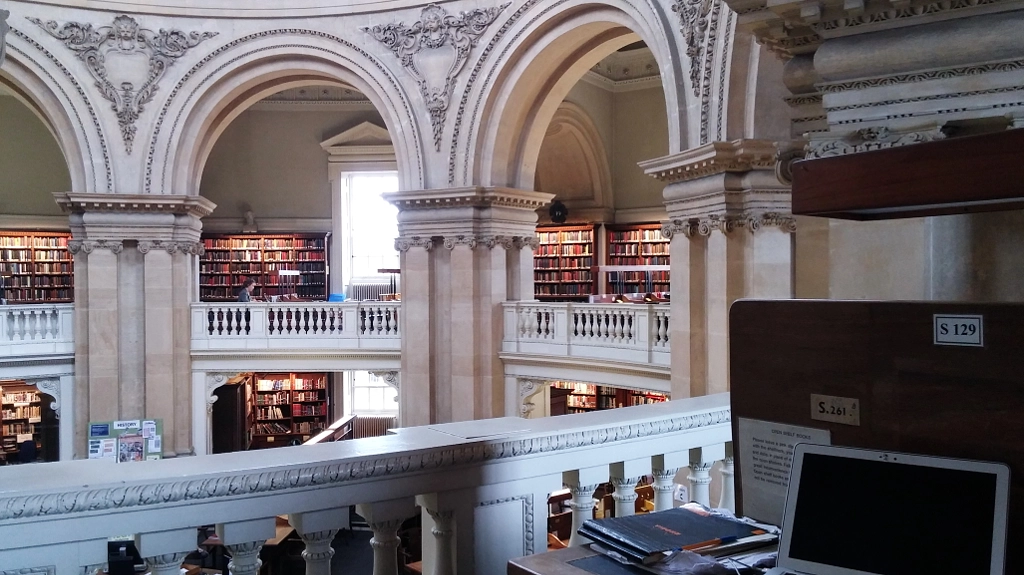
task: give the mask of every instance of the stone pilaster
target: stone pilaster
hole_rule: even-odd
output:
[[[399,192],[386,197],[399,208],[399,233],[396,247],[401,253],[404,325],[402,368],[401,406],[404,426],[504,416],[504,369],[498,355],[503,331],[502,302],[532,298],[533,249],[536,245],[536,210],[551,200],[551,194],[500,188],[456,188],[452,189]]]
[[[663,194],[669,218],[663,225],[662,234],[671,239],[672,276],[672,316],[684,320],[671,322],[672,362],[672,396],[678,398],[728,391],[728,309],[732,302],[742,297],[792,298],[792,236],[796,224],[790,213],[789,163],[799,156],[803,142],[776,142],[764,140],[738,140],[730,142],[716,142],[667,157],[641,163],[647,173],[667,183]]]
[[[201,219],[212,211],[214,205],[201,197],[62,193],[54,196],[69,218],[73,238],[68,247],[75,256],[76,287],[76,373],[75,416],[77,456],[84,455],[87,422],[120,419],[160,418],[164,423],[163,449],[166,457],[192,452],[191,415],[189,304],[194,300]]]

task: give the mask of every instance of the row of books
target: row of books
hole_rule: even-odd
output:
[[[0,248],[52,248],[67,247],[67,237],[34,237],[31,242],[28,237],[20,236],[0,236]]]
[[[41,418],[41,407],[38,405],[30,405],[28,406],[20,406],[13,409],[4,409],[2,412],[2,419],[36,419]]]
[[[265,420],[272,419],[283,419],[284,417],[282,410],[276,406],[269,406],[265,407],[261,407],[257,408],[257,419]]]
[[[321,416],[326,414],[326,404],[292,404],[292,416],[295,417]]]
[[[591,295],[593,292],[593,286],[589,284],[535,284],[535,295]]]
[[[59,300],[70,300],[73,296],[73,290],[69,288],[9,288],[6,290],[7,298],[12,301],[29,301],[34,300],[39,301],[44,300],[48,301]]]
[[[670,265],[670,258],[668,255],[662,256],[648,256],[634,256],[630,257],[618,256],[613,256],[609,257],[608,265]]]
[[[323,399],[318,391],[303,391],[301,392],[294,392],[293,395],[292,400],[296,402],[301,402],[322,401]]]
[[[289,394],[287,391],[284,391],[272,394],[265,394],[257,395],[255,399],[256,405],[277,405],[290,403],[289,398]]]
[[[555,282],[562,282],[566,281],[573,282],[588,282],[592,280],[592,275],[590,271],[568,271],[552,272],[540,271],[535,273],[535,281],[542,282],[548,281]]]
[[[206,250],[243,249],[324,249],[325,245],[323,239],[314,238],[310,239],[296,238],[207,238],[203,240]]]
[[[650,242],[665,241],[660,229],[644,229],[641,230],[611,231],[609,237],[610,242],[622,242],[631,241],[635,242],[639,241]]]

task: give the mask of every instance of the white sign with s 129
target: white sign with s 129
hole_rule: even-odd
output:
[[[935,314],[933,317],[934,345],[941,345],[983,347],[983,315],[949,315]]]

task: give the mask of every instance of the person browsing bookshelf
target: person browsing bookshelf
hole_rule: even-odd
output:
[[[251,278],[247,278],[243,283],[241,288],[238,293],[237,302],[249,302],[253,301],[251,295],[255,288],[255,280]]]

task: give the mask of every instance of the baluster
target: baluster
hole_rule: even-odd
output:
[[[212,308],[207,311],[207,327],[208,335],[213,335],[214,330],[215,314]]]
[[[548,339],[553,331],[550,324],[551,322],[551,314],[550,310],[544,310],[543,315],[543,320],[544,320],[542,332],[544,339]]]
[[[573,336],[579,336],[580,330],[579,326],[580,322],[580,313],[574,310],[573,313],[573,331],[572,329]]]
[[[228,335],[232,335],[235,333],[234,324],[235,314],[235,310],[229,309],[226,312],[226,329]]]
[[[733,443],[728,441],[725,445],[726,455],[723,461],[723,466],[721,470],[722,482],[720,501],[718,506],[729,510],[735,512],[735,499],[734,466]]]
[[[266,540],[262,540],[230,545],[225,546],[231,554],[231,558],[228,564],[228,570],[230,575],[258,575],[262,564],[259,554]]]
[[[393,335],[398,336],[399,334],[399,308],[393,308]]]
[[[628,313],[625,318],[625,338],[629,341],[634,341],[635,339],[634,324],[635,326],[635,313]]]
[[[358,514],[364,518],[372,531],[373,536],[370,542],[373,549],[374,558],[373,575],[398,575],[398,549],[400,542],[397,532],[403,521],[415,513],[414,500],[410,498],[406,500],[395,500],[370,504],[358,504],[356,508]]]
[[[624,327],[625,319],[625,312],[618,311],[613,313],[613,340],[620,343],[625,337],[625,331]]]
[[[244,313],[244,325],[245,335],[249,335],[251,331],[251,310],[247,307]]]
[[[578,531],[585,521],[593,518],[593,511],[596,505],[596,501],[593,496],[599,484],[582,485],[569,483],[569,487],[572,495],[572,499],[569,505],[572,511],[573,524],[570,538],[568,544],[571,547],[581,546],[590,543],[590,539],[578,533]]]
[[[635,514],[635,502],[638,497],[636,491],[636,487],[639,482],[640,477],[616,477],[611,477],[614,488],[613,499],[615,503],[615,517],[620,517],[631,516]]]
[[[392,335],[391,328],[391,320],[392,312],[391,308],[386,308],[384,315],[384,331],[385,335]]]
[[[538,310],[531,311],[530,316],[530,327],[529,332],[531,340],[532,339],[539,337],[541,328],[541,312],[538,308]]]
[[[285,309],[286,329],[285,333],[290,334],[297,332],[297,319],[294,315],[293,308],[289,306]],[[296,322],[296,324],[293,328],[293,318]]]
[[[377,321],[377,328],[378,336],[382,332],[383,328],[383,307],[378,306],[376,309]]]
[[[276,309],[268,306],[268,331],[269,335],[273,335],[275,330]]]
[[[326,330],[327,322],[328,310],[325,308],[321,308],[319,315],[319,321],[320,329],[321,333],[327,333],[327,328]]]
[[[671,468],[667,469],[661,469],[655,468],[653,471],[654,485],[653,483],[654,495],[654,510],[659,511],[673,508],[673,495],[674,485],[673,481],[678,469]]]
[[[366,309],[363,307],[359,307],[359,325],[358,330],[360,334],[365,334],[366,330]]]
[[[150,570],[150,575],[177,575],[181,573],[181,565],[188,553],[186,552],[179,552],[175,553],[169,553],[145,558]]]
[[[218,335],[223,335],[224,325],[223,327],[224,312],[222,308],[217,308],[217,327]]]
[[[304,332],[308,334],[309,330],[309,319],[310,313],[308,307],[304,307],[302,313],[303,328]]]
[[[332,308],[329,315],[330,325],[330,332],[333,334],[336,330],[335,324],[336,316],[340,316],[339,312],[338,312],[337,308]],[[338,329],[340,330],[340,324]]]

